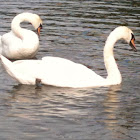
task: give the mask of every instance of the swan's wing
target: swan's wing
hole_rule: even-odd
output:
[[[95,72],[85,66],[81,64],[76,63],[66,59],[57,57],[46,57],[42,58],[42,60],[44,63],[43,74],[44,74],[42,79],[45,84],[56,85],[54,86],[71,87],[83,87],[96,86],[99,82],[104,81],[104,78],[103,78],[95,73]]]
[[[21,73],[30,75],[34,77],[39,78],[41,71],[42,73],[41,67],[42,69],[42,61],[40,60],[19,60],[14,62],[13,63],[13,64],[16,70],[17,71]]]
[[[20,39],[14,35],[12,31],[10,32],[5,34],[1,37],[1,41],[2,45],[1,46],[2,50],[1,54],[9,58],[11,58],[15,56],[19,50],[20,47],[22,47],[22,43],[21,39]]]
[[[40,60],[19,60],[14,62],[13,62],[15,70],[22,75],[23,79],[25,79],[25,80],[31,77],[33,78],[33,82],[31,83],[35,84],[35,82],[36,78],[37,78],[41,79],[42,75],[42,61]],[[24,78],[25,77],[27,78]]]
[[[21,39],[16,36],[15,35],[12,31],[9,32],[4,34],[1,39],[2,41],[2,43],[3,45],[8,47],[9,48],[11,46],[15,47],[13,46],[16,45],[16,47],[18,42],[18,44],[21,43]]]

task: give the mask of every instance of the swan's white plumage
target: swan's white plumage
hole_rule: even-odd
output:
[[[18,15],[12,20],[11,26],[12,30],[8,33],[7,33],[0,37],[0,54],[1,54],[6,57],[10,59],[18,59],[31,58],[35,56],[39,48],[39,39],[37,34],[32,31],[25,29],[20,27],[20,23],[24,21],[28,21],[32,23],[35,28],[39,27],[42,22],[38,15],[30,13],[23,13]]]
[[[3,65],[8,73],[14,78],[18,81],[23,84],[30,84],[34,85],[36,80],[36,79],[40,79],[43,84],[51,85],[55,86],[64,87],[71,87],[75,88],[88,87],[102,86],[120,84],[122,79],[118,68],[113,55],[113,47],[116,41],[122,38],[126,40],[131,41],[131,35],[132,31],[129,28],[125,27],[117,27],[109,36],[106,42],[106,44],[104,48],[104,60],[108,75],[106,79],[98,75],[93,71],[85,66],[81,64],[76,63],[66,59],[57,57],[43,57],[42,60],[20,60],[13,62],[13,63],[3,56],[1,56],[1,58]],[[119,33],[119,30],[123,32],[121,36],[115,34],[115,33]]]
[[[95,86],[100,86],[98,85],[102,83],[100,82],[106,80],[104,79],[95,73],[91,70],[86,67],[86,66],[79,64],[73,62],[69,60],[57,57],[45,57],[41,59],[43,60],[20,60],[13,62],[13,63],[6,58],[2,56],[1,55],[1,59],[4,66],[7,72],[14,78],[18,81],[23,84],[30,84],[34,85],[36,79],[41,79],[41,82],[44,84],[57,86],[64,87],[88,87],[93,86],[94,78],[95,77],[96,78],[96,82]],[[71,68],[75,67],[74,68],[74,69]]]

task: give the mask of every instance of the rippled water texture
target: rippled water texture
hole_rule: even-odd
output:
[[[138,52],[131,51],[127,44],[120,41],[115,45],[115,55],[118,65],[123,77],[123,81],[121,85],[117,86],[112,86],[104,88],[78,89],[59,88],[47,86],[43,86],[41,89],[37,89],[33,86],[18,85],[16,81],[9,77],[3,68],[0,63],[0,140],[14,140],[18,139],[35,140],[115,140],[140,140],[140,0],[133,0],[129,1],[123,0],[118,1],[112,0],[49,0],[33,0],[35,1],[25,0],[16,1],[10,0],[8,1],[2,0],[0,2],[0,33],[1,35],[9,31],[12,18],[17,14],[26,11],[28,11],[39,14],[43,20],[43,28],[40,39],[40,49],[37,55],[37,60],[44,56],[60,56],[88,66],[99,74],[105,77],[106,73],[103,60],[103,46],[108,35],[116,26],[123,25],[130,27],[134,32],[136,39],[136,45],[138,49]],[[28,25],[21,24],[26,27],[27,27]],[[28,28],[33,29],[30,25]]]

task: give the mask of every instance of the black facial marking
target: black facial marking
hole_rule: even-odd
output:
[[[133,51],[137,52],[137,50],[134,43],[135,39],[134,35],[131,33],[131,37],[132,36],[129,44],[131,47]]]
[[[42,29],[42,25],[41,23],[39,27]]]
[[[134,39],[135,42],[135,37],[133,33],[131,33],[131,37],[132,35],[131,40]]]

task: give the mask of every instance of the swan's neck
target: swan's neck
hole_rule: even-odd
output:
[[[12,32],[18,37],[22,39],[23,39],[24,35],[23,37],[23,31],[24,29],[20,27],[20,23],[24,21],[27,21],[32,23],[29,13],[23,13],[25,14],[20,14],[15,17],[12,21],[11,26]]]
[[[119,36],[116,36],[116,34],[112,32],[109,36],[106,42],[104,49],[104,58],[105,68],[106,66],[108,76],[107,77],[107,81],[111,84],[120,84],[122,80],[121,74],[119,70],[115,60],[114,58],[113,49],[115,44],[118,39],[121,39],[117,37]]]

